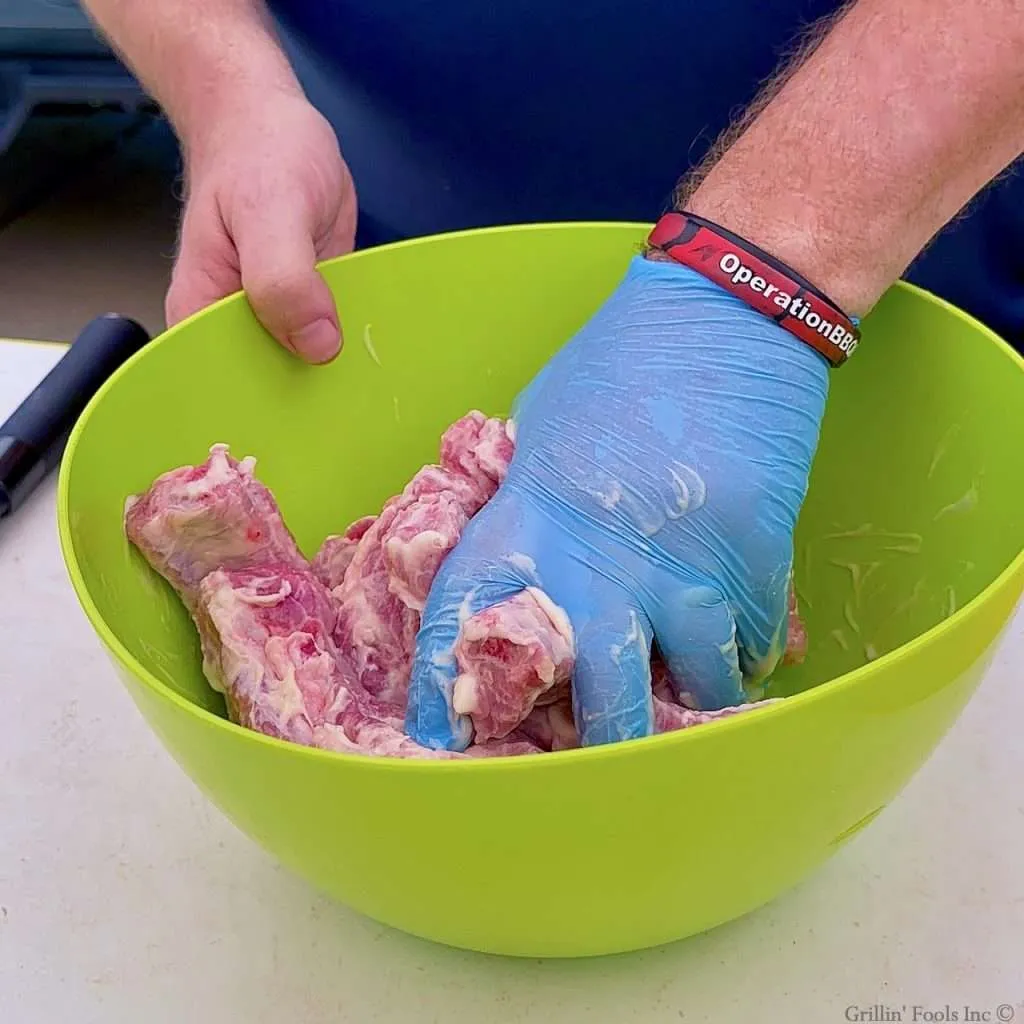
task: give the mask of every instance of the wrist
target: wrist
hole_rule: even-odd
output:
[[[276,98],[296,99],[305,95],[286,57],[274,40],[261,31],[248,39],[245,48],[239,42],[221,51],[205,45],[190,47],[188,57],[181,62],[181,72],[158,96],[181,142],[187,165],[205,160],[218,146],[225,133],[247,123],[264,118]]]
[[[851,318],[837,303],[803,275],[761,248],[719,224],[687,210],[667,214],[660,218],[648,238],[649,250],[660,253],[682,266],[699,274],[803,342],[835,367],[841,366],[855,350],[860,336],[856,318]]]
[[[840,226],[844,219],[839,215],[826,216],[801,196],[785,196],[773,201],[759,201],[755,193],[746,188],[715,180],[713,173],[686,202],[686,210],[717,223],[768,253],[804,277],[850,315],[863,318],[901,271],[890,272],[879,260],[870,256],[870,248],[856,232],[849,236]]]
[[[283,80],[271,86],[264,84],[258,87],[246,82],[236,81],[226,82],[209,91],[189,116],[172,120],[181,143],[187,171],[191,173],[214,158],[223,151],[229,138],[247,132],[260,131],[262,126],[280,122],[275,113],[280,102],[293,103],[297,100],[308,102],[297,82],[292,83]]]

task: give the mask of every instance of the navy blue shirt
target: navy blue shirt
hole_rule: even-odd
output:
[[[553,0],[271,0],[284,29],[287,45],[311,98],[337,128],[360,193],[361,245],[468,227],[529,221],[593,219],[651,221],[664,211],[676,178],[699,162],[715,138],[755,95],[805,26],[841,6],[833,0]],[[968,216],[948,227],[916,261],[907,277],[973,313],[1017,345],[1024,345],[1024,176],[1005,177],[976,200]]]

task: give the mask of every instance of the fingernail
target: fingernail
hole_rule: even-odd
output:
[[[320,364],[330,362],[339,354],[341,346],[339,328],[328,318],[321,318],[292,333],[287,341],[301,357],[313,363]]]

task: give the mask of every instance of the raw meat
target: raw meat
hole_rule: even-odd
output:
[[[315,729],[322,724],[342,685],[336,652],[330,635],[337,616],[328,592],[308,570],[279,566],[237,570],[217,569],[207,575],[199,585],[196,621],[203,638],[205,657],[204,671],[212,686],[224,693],[231,719],[263,733],[309,745],[313,742]]]
[[[519,733],[545,751],[556,751],[577,748],[579,744],[570,694],[565,692],[556,702],[534,708],[519,728]]]
[[[346,571],[354,556],[358,542],[376,520],[376,516],[366,516],[353,523],[343,535],[330,536],[324,542],[313,561],[313,568],[324,585],[331,589],[341,583]]]
[[[771,700],[744,704],[708,712],[697,711],[683,706],[675,698],[665,664],[656,658],[652,662],[652,691],[655,731],[659,733],[675,731],[733,715],[753,708],[776,702]],[[562,688],[553,702],[544,706],[535,706],[516,731],[544,750],[564,750],[579,747],[579,741],[573,715],[571,696],[567,688]]]
[[[163,474],[142,497],[129,498],[126,503],[125,526],[127,535],[157,571],[170,582],[191,610],[202,578],[215,569],[246,569],[268,564],[304,568],[308,566],[286,526],[271,492],[254,475],[255,459],[238,461],[230,456],[227,445],[214,445],[207,461],[197,467],[185,467]]]
[[[660,659],[655,659],[652,663],[652,689],[655,725],[655,732],[674,731],[732,715],[759,705],[764,705],[775,701],[769,700],[738,705],[708,712],[697,711],[686,707],[679,703],[674,694],[668,670]]]
[[[129,538],[176,589],[196,621],[202,641],[205,672],[212,686],[224,693],[232,720],[273,736],[326,749],[400,757],[453,758],[520,754],[578,746],[569,685],[574,663],[574,638],[567,617],[542,592],[532,588],[465,621],[454,649],[460,673],[454,692],[454,707],[473,721],[476,741],[465,754],[426,750],[402,732],[406,695],[421,612],[436,571],[470,519],[493,495],[505,476],[514,451],[510,425],[475,412],[453,424],[442,438],[440,465],[424,467],[379,514],[358,520],[344,534],[327,538],[311,566],[300,553],[269,491],[255,479],[253,459],[235,461],[223,445],[214,446],[206,463],[165,473],[142,498],[128,499],[125,524]],[[669,731],[737,713],[752,705],[706,713],[685,709],[675,700],[664,665],[655,660],[651,674],[656,731]],[[794,603],[790,615],[787,657],[802,658],[803,630]]]
[[[569,686],[574,665],[574,641],[571,627],[564,613],[540,591],[531,587],[518,596],[470,617],[462,626],[454,651],[460,671],[453,693],[453,709],[470,717],[477,739],[501,738],[517,729],[546,749],[566,749],[578,745]],[[658,732],[669,731],[731,715],[753,707],[754,703],[703,712],[680,705],[671,688],[666,667],[656,654],[652,660],[652,681],[655,727]],[[799,663],[806,653],[806,636],[792,587],[784,663]]]
[[[329,720],[315,732],[314,745],[321,748],[343,752],[408,758],[457,759],[516,755],[541,752],[542,748],[525,737],[518,734],[502,741],[474,743],[464,754],[422,747],[403,733],[401,719],[376,718],[368,714],[352,693],[343,691],[328,716]]]
[[[487,417],[475,410],[454,424],[443,435],[441,445],[441,465],[453,473],[460,474],[478,485],[480,493],[490,497],[505,478],[514,452],[514,433],[510,422]],[[481,502],[470,514],[475,513],[485,502]]]
[[[453,706],[458,713],[470,715],[477,740],[506,737],[525,720],[536,704],[547,696],[549,702],[567,698],[574,660],[574,642],[572,630],[566,615],[539,590],[531,587],[517,596],[474,615],[463,624],[454,650],[460,672],[453,691]]]
[[[335,639],[349,670],[368,692],[397,708],[404,708],[420,616],[431,582],[444,557],[455,546],[467,521],[491,498],[504,478],[514,449],[506,424],[474,412],[455,423],[445,434],[441,445],[441,465],[424,467],[361,533],[351,554],[344,552],[341,559],[348,559],[341,581],[332,588],[339,608]],[[339,562],[336,538],[327,538],[327,551],[317,555],[317,563]]]
[[[786,643],[782,659],[782,665],[798,664],[802,662],[807,652],[808,639],[805,627],[800,615],[795,586],[791,580],[789,599],[789,608]]]
[[[501,742],[479,742],[465,755],[425,749],[402,732],[404,689],[400,705],[380,701],[348,673],[354,658],[341,656],[333,638],[343,607],[324,583],[343,575],[377,518],[368,517],[353,524],[343,537],[330,540],[312,568],[299,551],[269,490],[254,477],[255,460],[234,461],[223,444],[216,444],[203,465],[178,469],[159,477],[145,495],[126,502],[125,529],[130,540],[174,588],[195,619],[202,643],[204,673],[213,688],[223,693],[231,720],[269,735],[327,749],[404,757],[455,758],[537,753],[539,746],[515,735]],[[426,467],[406,490],[409,501],[394,500],[396,530],[387,553],[394,577],[409,600],[425,595],[443,552],[430,554],[430,540],[417,542],[414,513],[453,502],[445,487],[458,493],[466,507],[478,510],[497,486],[479,474],[454,483],[438,468]],[[406,548],[417,549],[432,566],[426,576]],[[417,612],[412,635],[402,638],[411,651],[419,616]],[[494,450],[496,437],[484,434],[480,442]]]
[[[450,758],[466,756],[422,748],[402,732],[403,720],[343,678],[340,658],[330,635],[337,615],[331,595],[310,570],[263,568],[251,570],[215,570],[200,583],[197,622],[205,637],[204,647],[216,654],[206,670],[212,685],[224,692],[232,720],[263,733],[303,744],[336,750],[392,756]],[[476,745],[468,756],[487,756],[534,752],[539,749],[525,740]]]

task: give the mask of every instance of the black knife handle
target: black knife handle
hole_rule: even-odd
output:
[[[12,511],[59,462],[71,430],[87,404],[112,373],[150,340],[148,333],[135,321],[112,314],[107,314],[90,321],[58,363],[0,428],[0,516]]]

